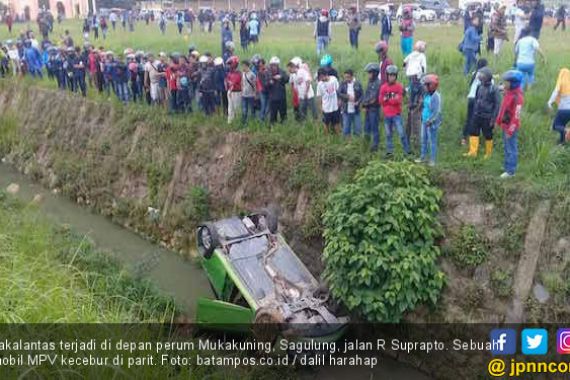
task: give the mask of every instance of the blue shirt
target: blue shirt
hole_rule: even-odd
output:
[[[526,64],[531,65],[535,64],[535,54],[539,47],[538,40],[532,36],[529,35],[520,39],[517,43],[515,50],[517,54],[517,64]]]
[[[469,26],[465,32],[463,42],[463,49],[467,49],[477,51],[479,47],[481,39],[481,38],[477,30],[474,26]]]
[[[437,91],[431,94],[426,92],[423,99],[422,120],[424,123],[428,122],[433,125],[437,127],[441,120],[441,100],[440,95]]]

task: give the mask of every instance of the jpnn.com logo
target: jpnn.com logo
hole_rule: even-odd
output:
[[[511,329],[493,329],[490,334],[491,346],[492,344],[491,353],[494,355],[511,355],[516,353],[516,334],[515,330]]]
[[[524,329],[522,332],[521,337],[522,353],[528,355],[545,355],[548,350],[548,332],[544,329]]]

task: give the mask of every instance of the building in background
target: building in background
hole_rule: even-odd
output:
[[[91,12],[96,11],[97,7],[97,0],[8,0],[5,2],[12,13],[29,20],[35,20],[40,12],[43,10],[50,11],[55,17],[59,14],[67,18],[71,18],[85,16]]]

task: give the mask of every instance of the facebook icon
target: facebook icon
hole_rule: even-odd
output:
[[[516,334],[515,330],[511,329],[495,329],[490,332],[491,348],[491,353],[494,355],[510,355],[516,353]]]

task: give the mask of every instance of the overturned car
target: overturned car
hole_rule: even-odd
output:
[[[209,223],[204,223],[198,227],[196,239],[199,253],[203,257],[202,262],[217,300],[199,299],[195,321],[200,324],[249,327],[253,327],[255,334],[255,326],[272,324],[279,327],[279,333],[283,335],[331,340],[336,339],[342,334],[348,321],[348,317],[339,317],[335,315],[338,308],[330,297],[328,290],[316,280],[292,250],[278,231],[278,219],[276,213],[271,210],[262,210],[261,212],[241,217],[232,217]]]

